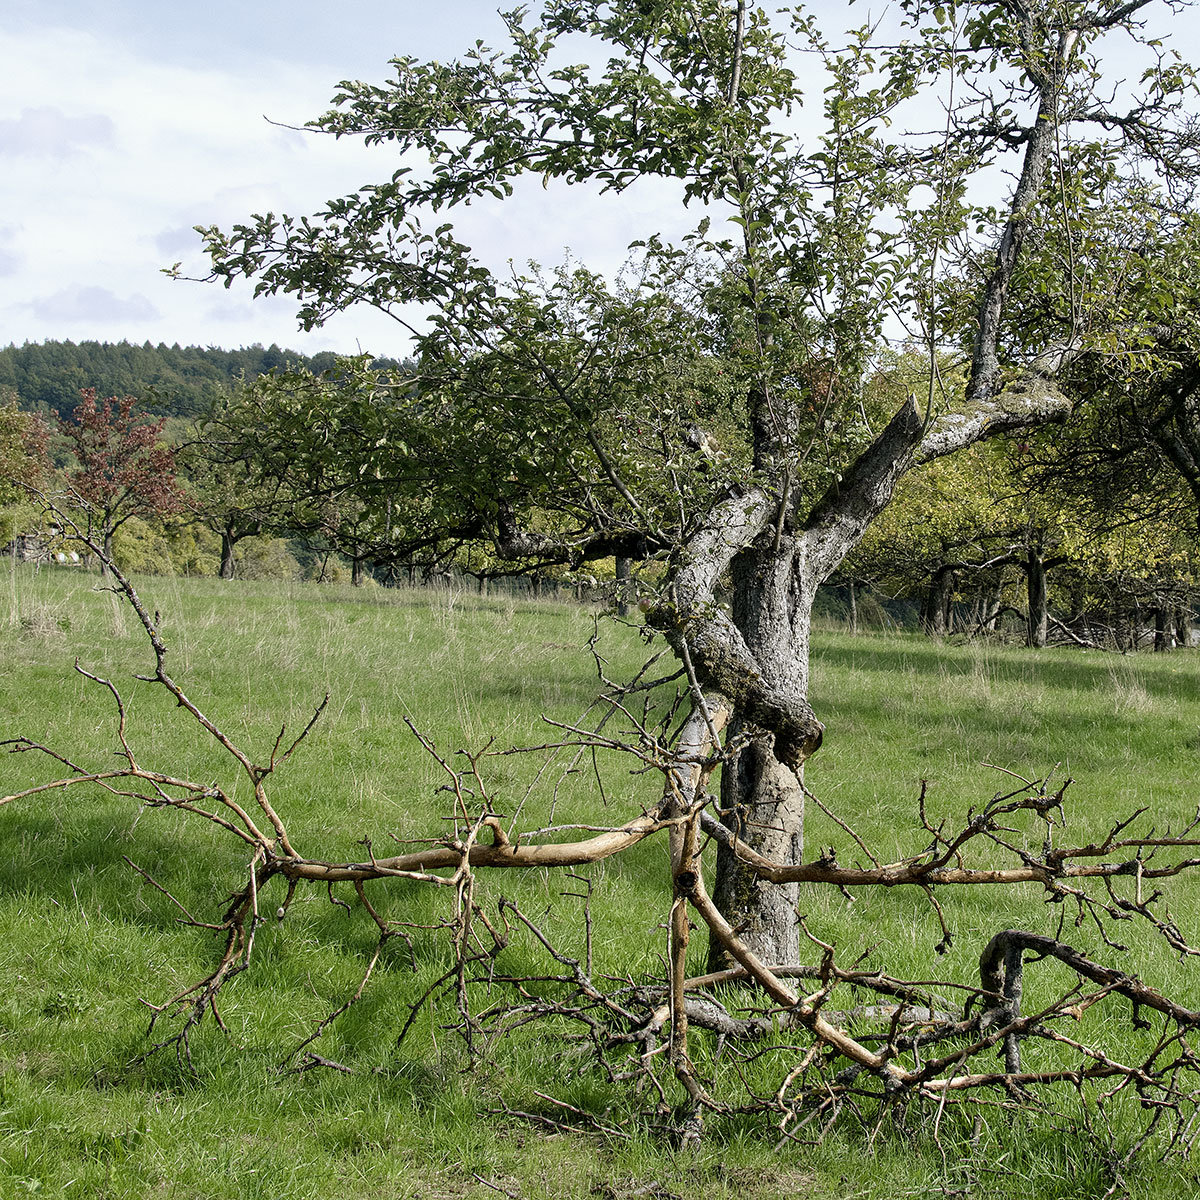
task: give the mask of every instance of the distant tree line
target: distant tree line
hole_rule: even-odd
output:
[[[105,343],[89,340],[77,343],[70,341],[26,342],[0,349],[0,389],[11,389],[21,407],[66,418],[75,410],[84,388],[93,388],[99,396],[137,396],[145,410],[158,416],[196,418],[208,412],[218,395],[229,392],[241,379],[253,379],[290,365],[320,372],[332,369],[337,360],[331,351],[308,356],[292,350],[258,344],[232,350],[209,347],[157,344]],[[374,361],[381,369],[396,370],[402,365],[395,359],[382,358]]]

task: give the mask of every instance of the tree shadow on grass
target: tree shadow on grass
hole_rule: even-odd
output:
[[[814,676],[829,668],[906,676],[915,671],[935,679],[945,675],[970,675],[982,671],[995,683],[1025,684],[1036,683],[1068,691],[1110,693],[1122,675],[1136,673],[1141,686],[1156,698],[1200,701],[1200,660],[1185,651],[1170,655],[1122,655],[1114,652],[1058,650],[1037,651],[1016,647],[991,647],[984,643],[960,645],[914,636],[910,638],[842,638],[835,640],[816,639],[812,656]]]

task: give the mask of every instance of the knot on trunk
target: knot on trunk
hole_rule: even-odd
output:
[[[695,608],[683,614],[667,603],[648,610],[646,617],[647,624],[662,631],[682,661],[690,665],[701,688],[715,690],[729,698],[741,716],[774,738],[775,753],[779,761],[796,771],[821,745],[824,729],[805,697],[794,690],[771,683],[739,631],[727,614],[714,604],[703,610]]]
[[[774,745],[775,754],[779,761],[798,773],[804,761],[819,749],[823,739],[824,726],[810,711],[804,721],[791,721],[782,729],[776,728]]]

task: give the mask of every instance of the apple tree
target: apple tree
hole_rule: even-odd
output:
[[[725,712],[738,753],[722,772],[721,807],[746,848],[777,865],[802,862],[805,762],[821,745],[823,726],[809,699],[809,621],[815,594],[862,538],[908,471],[1000,434],[1063,421],[1088,397],[1084,365],[1136,346],[1148,371],[1156,358],[1140,327],[1112,321],[1136,247],[1097,237],[1113,215],[1097,180],[1139,180],[1143,218],[1182,203],[1197,167],[1192,72],[1152,35],[1178,6],[1141,0],[1016,0],[895,6],[890,24],[827,37],[808,11],[735,0],[551,0],[507,15],[507,47],[476,45],[450,64],[396,58],[384,83],[345,82],[312,130],[379,147],[382,179],[307,216],[258,215],[229,230],[202,230],[216,280],[253,279],[258,293],[292,295],[305,328],[362,303],[392,315],[412,339],[417,375],[401,384],[360,368],[291,402],[267,437],[311,478],[350,478],[363,501],[390,504],[389,536],[397,550],[434,554],[479,541],[512,570],[612,556],[667,564],[646,618],[687,668],[696,709],[680,740],[693,747],[715,737]],[[572,261],[549,273],[492,266],[457,233],[454,216],[469,204],[511,204],[529,184],[603,194],[618,211],[632,189],[653,185],[670,194],[675,211],[659,225],[635,231],[630,270],[613,280]],[[767,880],[725,842],[717,864],[716,904],[763,962],[792,963],[799,953],[791,866]],[[927,354],[921,388],[897,400],[871,386],[883,346],[899,336]],[[943,355],[955,356],[963,386],[941,387]]]

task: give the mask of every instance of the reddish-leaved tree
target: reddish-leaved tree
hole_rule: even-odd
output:
[[[159,441],[166,420],[151,420],[136,411],[136,397],[111,397],[98,402],[95,388],[85,388],[70,421],[60,420],[60,430],[68,440],[78,466],[69,474],[70,486],[87,508],[89,524],[102,538],[106,558],[111,559],[114,533],[130,518],[171,513],[182,508],[183,494],[176,479],[174,450]]]

